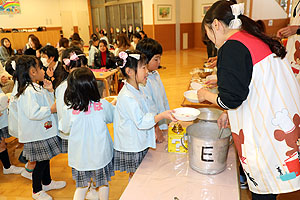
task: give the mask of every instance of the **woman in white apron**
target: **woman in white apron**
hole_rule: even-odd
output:
[[[207,12],[202,23],[203,34],[207,34],[208,38],[214,43],[218,49],[217,73],[219,94],[214,94],[205,89],[198,90],[198,97],[199,101],[207,100],[218,105],[227,111],[223,113],[218,121],[219,127],[227,127],[229,120],[235,145],[249,185],[249,189],[252,193],[252,199],[262,199],[275,200],[278,194],[292,192],[300,189],[300,166],[298,155],[299,144],[297,141],[300,136],[300,116],[300,88],[288,62],[284,59],[286,52],[283,46],[277,41],[263,34],[255,22],[243,14],[244,4],[234,4],[229,1],[217,1]]]
[[[299,74],[300,66],[300,0],[299,1],[295,1],[296,3],[292,10],[292,15],[290,19],[290,25],[286,27],[279,29],[277,33],[277,37],[282,38],[288,38],[286,49],[287,49],[287,53],[286,57],[291,65],[294,73],[297,77],[298,80],[300,80],[300,72]]]

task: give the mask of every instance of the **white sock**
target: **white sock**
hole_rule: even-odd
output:
[[[85,198],[86,193],[88,189],[88,187],[85,187],[81,188],[83,187],[80,187],[76,188],[74,195],[73,200],[84,200]]]
[[[98,191],[99,199],[102,200],[108,200],[109,198],[109,187],[107,186],[103,186],[99,187],[99,193]]]

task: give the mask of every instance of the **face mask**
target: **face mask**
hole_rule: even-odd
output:
[[[43,66],[48,67],[50,63],[47,62],[47,58],[42,58],[44,57],[40,58],[41,62],[42,62]]]

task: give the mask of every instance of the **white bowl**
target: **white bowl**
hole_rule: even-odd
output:
[[[200,111],[198,109],[187,107],[183,107],[174,109],[175,110],[175,114],[174,112],[173,115],[177,120],[184,121],[192,121],[196,119],[200,114]]]
[[[192,82],[191,84],[191,88],[194,90],[198,90],[202,88],[203,86],[203,84],[195,82]]]
[[[197,92],[197,90],[191,90],[184,92],[184,97],[189,101],[193,103],[199,103]]]

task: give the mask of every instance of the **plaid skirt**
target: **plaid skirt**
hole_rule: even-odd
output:
[[[9,127],[5,127],[1,129],[0,130],[0,142],[2,138],[2,137],[7,138],[11,137],[11,135],[9,135],[8,128]]]
[[[129,173],[131,172],[135,172],[144,158],[147,153],[149,148],[146,148],[146,149],[140,152],[125,152],[114,150],[114,168],[116,171],[118,170],[122,172],[125,171]]]
[[[103,185],[108,185],[108,181],[111,181],[111,177],[114,176],[114,171],[113,164],[114,160],[112,159],[113,160],[109,163],[103,168],[97,170],[87,171],[79,171],[73,168],[72,169],[72,176],[74,181],[75,179],[76,183],[76,187],[87,187],[89,182],[93,181],[93,183],[97,186],[95,187],[99,187]]]
[[[61,153],[68,153],[68,140],[67,139],[63,139],[59,137],[58,137],[61,144]]]
[[[34,161],[40,161],[49,160],[53,157],[61,153],[61,142],[58,136],[54,136],[54,137],[48,139],[37,141],[32,142],[24,143],[23,155],[27,160]]]

